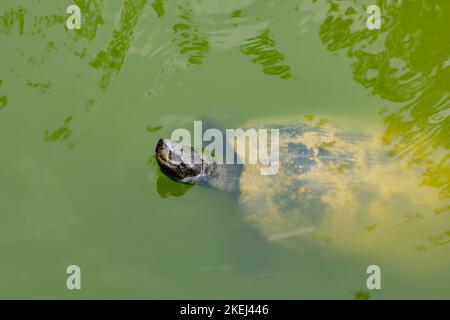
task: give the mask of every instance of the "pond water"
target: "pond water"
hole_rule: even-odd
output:
[[[81,30],[66,29],[68,3],[59,1],[0,1],[0,253],[0,298],[170,298],[277,299],[328,298],[351,299],[369,294],[370,299],[409,298],[450,298],[450,110],[450,1],[444,0],[390,1],[287,0],[283,1],[232,0],[224,1],[72,0],[82,11]],[[152,158],[157,140],[179,127],[192,128],[193,120],[216,113],[227,128],[237,128],[250,120],[300,117],[338,119],[369,131],[398,170],[359,172],[376,185],[377,201],[369,202],[356,217],[347,204],[337,204],[326,223],[315,223],[313,232],[271,241],[261,230],[261,221],[248,220],[236,196],[208,188],[181,186],[161,175]],[[82,290],[66,290],[66,268],[74,263],[82,269]],[[382,8],[382,29],[368,31],[366,7],[375,2]],[[368,291],[366,268],[374,264],[382,268],[382,289]],[[255,213],[263,220],[264,208]]]

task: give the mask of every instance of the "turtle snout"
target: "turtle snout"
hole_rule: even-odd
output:
[[[165,139],[159,139],[156,146],[155,151],[156,156],[161,159],[165,159],[168,152],[167,146],[165,145],[164,140]]]
[[[161,138],[162,139],[159,139],[156,146],[156,150],[154,151],[157,151],[163,148],[167,148],[167,142],[166,144],[165,139]]]
[[[159,139],[156,146],[155,151],[155,155],[157,160],[160,165],[168,163],[170,151],[166,143],[165,144],[165,139]]]

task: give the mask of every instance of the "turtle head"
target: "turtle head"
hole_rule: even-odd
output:
[[[169,139],[159,139],[156,147],[155,154],[157,162],[160,167],[162,172],[172,179],[178,182],[189,183],[194,183],[197,178],[205,171],[203,167],[205,164],[203,158],[202,152],[192,147],[184,145]]]

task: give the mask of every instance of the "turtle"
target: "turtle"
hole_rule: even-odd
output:
[[[173,140],[161,138],[157,143],[155,157],[161,171],[171,179],[184,184],[196,184],[215,188],[219,190],[236,193],[244,213],[245,220],[256,226],[260,232],[270,240],[281,240],[311,233],[319,228],[328,232],[335,229],[335,234],[368,231],[382,227],[386,229],[391,225],[400,224],[415,218],[417,211],[426,210],[433,207],[435,195],[419,188],[420,181],[414,170],[394,157],[377,133],[350,125],[343,119],[332,121],[327,118],[308,115],[283,119],[249,121],[241,127],[264,129],[275,128],[279,130],[279,171],[273,175],[260,175],[261,164],[219,164],[213,155],[204,152],[199,148],[188,146]],[[327,241],[326,232],[320,233]],[[236,150],[237,156],[244,157]],[[236,141],[228,141],[232,146]]]

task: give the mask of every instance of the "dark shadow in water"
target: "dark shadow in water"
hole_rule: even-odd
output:
[[[159,131],[164,127],[162,126],[149,126],[146,128],[146,132],[147,131],[151,133]]]
[[[327,15],[320,27],[320,38],[331,52],[343,50],[354,61],[352,65],[354,80],[370,90],[373,94],[389,101],[399,103],[399,108],[381,111],[386,127],[383,141],[391,147],[391,156],[407,159],[411,165],[419,165],[422,169],[422,184],[438,188],[440,199],[448,199],[450,195],[450,154],[448,150],[450,146],[450,41],[444,30],[450,30],[450,2],[445,0],[391,1],[376,1],[381,8],[383,21],[381,30],[368,30],[365,26],[367,16],[364,6],[348,1],[331,0]]]

